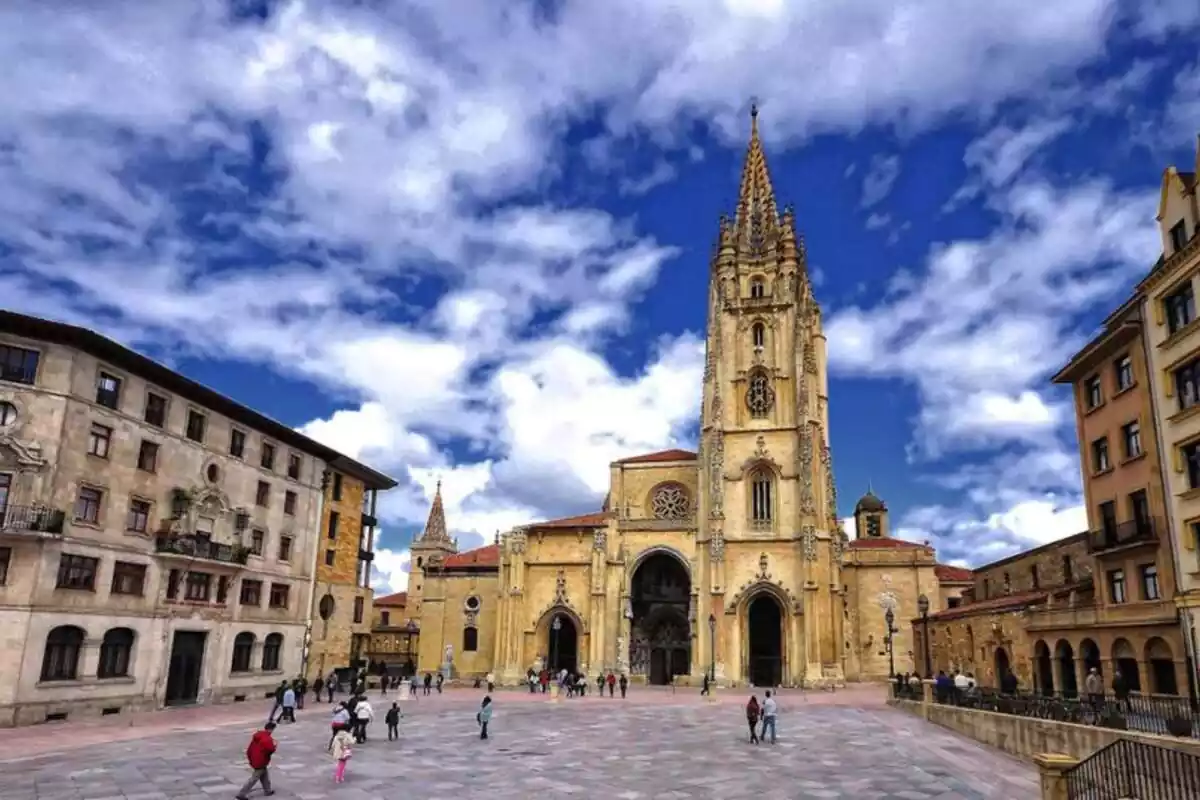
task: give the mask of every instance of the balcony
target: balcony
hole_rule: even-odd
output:
[[[360,549],[358,557],[360,561],[373,562],[375,555],[372,551]]]
[[[1089,532],[1088,541],[1089,553],[1098,554],[1142,544],[1155,544],[1159,541],[1158,533],[1162,528],[1162,520],[1152,518],[1139,521],[1126,521],[1109,528]]]
[[[65,519],[65,512],[42,506],[26,506],[6,505],[0,508],[0,534],[23,534],[27,533],[61,535],[64,529]]]
[[[192,534],[183,535],[158,535],[155,540],[155,552],[164,555],[203,559],[211,561],[237,565],[246,565],[250,550],[240,545],[230,545],[213,542],[209,538]]]

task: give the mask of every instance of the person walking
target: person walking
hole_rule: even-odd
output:
[[[709,676],[707,672],[704,673],[701,692],[701,696],[705,696],[709,695],[710,691],[710,687]]]
[[[628,685],[628,679],[626,675],[622,674],[619,679],[620,692],[623,699],[626,697],[626,693]]]
[[[263,794],[268,796],[274,794],[271,783],[269,772],[269,766],[271,759],[277,748],[276,742],[273,738],[272,733],[276,727],[275,723],[270,721],[265,724],[264,728],[253,734],[246,750],[246,757],[251,770],[251,776],[241,788],[236,796],[236,800],[248,800],[249,794],[257,784],[261,784]]]
[[[288,685],[284,691],[282,699],[282,707],[280,721],[286,721],[290,723],[295,723],[296,693],[292,686]]]
[[[314,694],[314,702],[319,705],[321,701],[321,694],[324,687],[324,682],[320,676],[318,675],[314,680],[311,688]]]
[[[347,764],[353,755],[354,739],[347,730],[343,729],[336,733],[330,747],[330,751],[335,761],[334,782],[339,784],[344,782]]]
[[[304,709],[304,698],[308,687],[306,678],[302,677],[292,682],[295,691],[296,701],[296,708],[300,710]]]
[[[442,694],[445,677],[443,673],[439,672],[436,677],[436,690],[438,694]]]
[[[745,709],[746,716],[749,727],[750,739],[750,743],[757,745],[760,741],[756,732],[761,710],[756,696],[752,695]]]
[[[495,682],[495,676],[493,672],[488,672],[485,679],[487,686],[487,690],[489,694],[494,692]]]
[[[765,740],[768,728],[771,734],[771,743],[776,745],[776,720],[778,708],[777,703],[770,690],[766,690],[761,712],[762,726],[760,737]]]
[[[488,727],[492,714],[492,701],[489,695],[484,697],[482,701],[480,710],[477,714],[477,721],[480,727],[480,738],[484,740],[488,739]]]
[[[430,694],[432,682],[432,675],[428,672],[424,675],[423,682],[424,695],[428,696]]]
[[[398,733],[398,726],[401,715],[400,709],[397,702],[393,702],[391,707],[387,712],[385,716],[385,721],[387,728],[389,741],[397,740],[399,738]]]
[[[325,681],[329,700],[330,703],[334,702],[334,695],[338,684],[336,672],[331,671]]]
[[[356,722],[356,738],[359,744],[365,743],[367,739],[367,727],[373,719],[373,709],[365,696],[360,696],[357,701],[354,707],[354,715]]]
[[[352,725],[353,716],[346,704],[339,703],[334,708],[331,720],[331,738],[327,749],[332,749],[334,740],[339,731],[347,730],[351,729]]]
[[[282,681],[276,688],[274,694],[274,704],[269,716],[269,720],[276,720],[276,713],[279,712],[282,716],[283,701],[284,695],[288,688],[288,681]]]

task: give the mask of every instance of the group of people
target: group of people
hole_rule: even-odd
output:
[[[562,668],[556,674],[546,668],[536,672],[531,667],[526,674],[526,682],[531,694],[548,692],[551,682],[555,683],[567,697],[586,696],[589,683],[587,676],[583,673]],[[602,697],[606,686],[610,697],[615,696],[615,691],[619,686],[621,698],[626,698],[629,682],[625,673],[618,676],[611,671],[606,674],[602,672],[598,673],[595,680],[597,695]],[[488,679],[489,692],[493,690],[493,678],[489,674]]]

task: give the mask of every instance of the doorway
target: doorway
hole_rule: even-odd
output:
[[[761,594],[751,601],[748,611],[749,653],[747,679],[756,687],[776,687],[782,683],[783,651],[783,616],[779,603],[769,594]]]
[[[687,675],[691,670],[692,642],[689,609],[692,603],[690,578],[686,567],[675,555],[665,552],[650,553],[634,571],[631,584],[630,607],[632,614],[629,659],[632,674],[642,676],[651,684],[666,685],[671,683],[676,675]]]
[[[569,615],[560,613],[555,615],[548,627],[548,651],[550,655],[549,662],[550,671],[557,673],[563,669],[574,672],[577,666],[578,632],[573,620]]]
[[[169,665],[165,704],[171,706],[194,704],[198,699],[201,673],[207,636],[206,632],[190,631],[175,631],[173,639]]]

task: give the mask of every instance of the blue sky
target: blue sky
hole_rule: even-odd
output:
[[[936,543],[944,560],[978,564],[1083,528],[1073,418],[1066,392],[1046,382],[1159,254],[1153,219],[1162,168],[1191,164],[1200,123],[1200,7],[1192,0],[1001,0],[987,4],[906,0],[610,0],[210,3],[6,3],[0,10],[0,58],[8,88],[0,119],[0,304],[95,327],[398,477],[385,505],[379,586],[403,587],[409,537],[422,524],[435,480],[442,477],[449,521],[465,549],[523,521],[596,509],[613,458],[695,442],[708,260],[720,213],[733,211],[752,97],[756,98],[778,199],[795,204],[829,337],[832,444],[843,515],[870,483],[889,502],[899,534]]]

